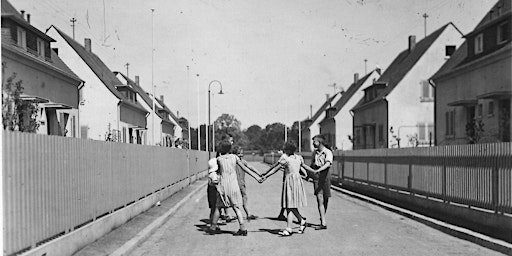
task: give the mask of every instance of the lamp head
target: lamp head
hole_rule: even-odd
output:
[[[220,95],[224,94],[222,90],[222,88],[218,94],[222,94]]]

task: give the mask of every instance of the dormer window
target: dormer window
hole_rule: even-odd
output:
[[[37,38],[37,52],[38,56],[44,57],[45,55],[45,41],[39,38]]]
[[[474,53],[477,54],[482,53],[483,51],[483,33],[479,33],[474,39]]]
[[[505,42],[509,40],[510,38],[510,28],[508,20],[507,22],[501,23],[497,28],[497,43],[500,44]]]
[[[17,27],[17,45],[22,48],[25,49],[27,48],[26,41],[26,32],[23,28],[19,27]]]

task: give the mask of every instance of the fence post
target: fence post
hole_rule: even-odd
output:
[[[442,178],[442,198],[444,203],[446,203],[448,201],[447,198],[447,193],[446,189],[447,183],[446,185],[447,175],[446,168],[446,164],[443,160]]]
[[[492,207],[495,213],[498,213],[499,203],[499,171],[498,164],[495,164],[492,170]]]
[[[408,181],[408,189],[411,194],[414,194],[412,190],[412,164],[409,164],[409,168]]]

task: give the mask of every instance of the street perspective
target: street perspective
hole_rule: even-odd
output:
[[[0,247],[3,256],[82,256],[297,255],[392,256],[456,255],[475,256],[512,255],[512,0],[150,0],[1,0],[2,115],[0,201]]]

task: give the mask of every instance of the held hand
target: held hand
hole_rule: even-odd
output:
[[[261,177],[258,181],[260,184],[264,182],[266,179],[266,177],[262,176],[264,177]]]

